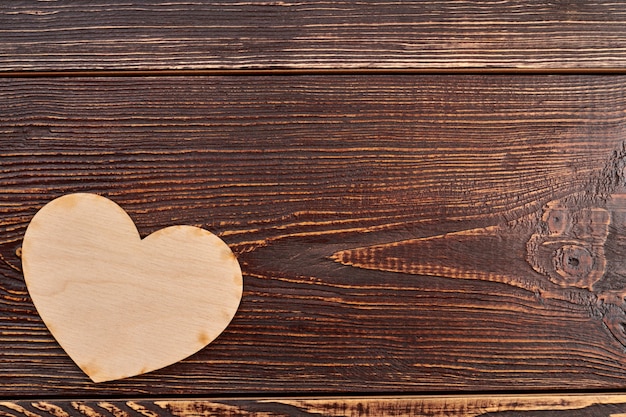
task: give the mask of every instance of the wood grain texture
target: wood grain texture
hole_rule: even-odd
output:
[[[199,77],[0,79],[0,377],[4,398],[23,396],[195,395],[292,392],[440,392],[458,390],[618,389],[626,383],[624,346],[606,323],[617,329],[625,321],[620,300],[600,298],[600,290],[623,289],[622,226],[612,228],[602,243],[613,281],[601,288],[576,284],[561,285],[529,263],[527,246],[532,237],[556,227],[544,214],[548,203],[561,200],[576,215],[601,210],[619,213],[622,206],[609,203],[624,182],[624,77],[563,76],[378,76]],[[237,256],[244,272],[244,293],[240,309],[228,329],[210,346],[185,361],[159,371],[122,381],[91,384],[54,341],[39,318],[25,289],[18,252],[29,219],[50,199],[71,192],[92,192],[111,197],[127,210],[143,237],[171,223],[201,226],[226,240]],[[448,268],[413,273],[345,264],[336,255],[360,248],[481,229],[505,231],[485,239],[450,241],[430,260]],[[429,252],[405,252],[411,260]],[[491,272],[503,279],[484,279]]]
[[[371,2],[349,1],[296,1],[199,2],[134,0],[128,1],[106,1],[44,2],[33,0],[14,0],[0,6],[0,71],[121,70],[240,69],[346,69],[383,68],[390,69],[509,68],[559,69],[610,68],[624,69],[626,65],[626,4],[612,1],[576,1],[564,0],[542,1],[393,1]]]
[[[160,399],[156,400],[88,400],[0,401],[0,415],[10,417],[66,417],[71,415],[91,417],[118,417],[199,416],[232,415],[248,417],[332,416],[339,417],[362,416],[399,417],[403,416],[456,417],[522,417],[526,416],[539,417],[621,417],[626,415],[626,396],[622,394],[589,394],[585,395],[468,396],[408,397],[318,398],[231,399],[183,400]]]

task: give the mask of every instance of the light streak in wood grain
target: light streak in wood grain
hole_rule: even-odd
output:
[[[36,402],[32,403],[32,406],[40,410],[50,414],[55,417],[71,417],[70,414],[61,407],[51,402],[39,401],[41,402]]]
[[[18,413],[19,413],[25,417],[40,417],[39,415],[30,411],[26,409],[22,406],[8,401],[1,401],[0,405]]]
[[[121,409],[116,405],[111,402],[106,401],[102,401],[97,403],[98,406],[104,409],[110,413],[115,417],[130,417],[130,414],[125,411]]]
[[[148,409],[138,401],[127,401],[125,404],[132,409],[142,415],[146,417],[159,417],[158,413]]]

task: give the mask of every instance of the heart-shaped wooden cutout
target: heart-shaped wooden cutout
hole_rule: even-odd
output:
[[[80,193],[63,196],[48,203],[34,216],[25,233],[22,249],[22,264],[28,290],[42,319],[64,350],[95,383],[138,375],[167,366],[183,359],[203,348],[220,334],[234,317],[242,296],[243,283],[241,269],[233,253],[223,241],[208,231],[193,226],[174,226],[161,229],[142,240],[132,220],[121,207],[106,198],[93,194]]]

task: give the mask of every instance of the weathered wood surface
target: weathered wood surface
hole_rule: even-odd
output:
[[[456,390],[620,389],[626,384],[626,355],[622,327],[624,312],[619,298],[624,289],[621,186],[624,182],[624,77],[562,76],[294,76],[290,77],[200,77],[0,79],[0,389],[5,398],[23,396],[195,395],[291,392],[440,392]],[[25,287],[18,253],[28,221],[47,201],[70,192],[92,192],[108,196],[128,210],[142,236],[172,224],[198,225],[222,237],[238,256],[244,275],[244,293],[239,312],[225,332],[206,349],[171,367],[127,380],[93,385],[58,346],[37,315]],[[532,242],[559,238],[566,235],[568,244],[589,248],[595,261],[605,260],[601,279],[589,271],[560,283],[534,254]],[[570,215],[563,228],[545,213],[547,207]],[[377,246],[403,246],[402,255],[376,252]],[[370,246],[369,258],[361,253]]]
[[[365,2],[356,1],[204,2],[129,0],[125,1],[94,1],[54,2],[30,0],[13,0],[0,5],[0,71],[119,70],[242,69],[329,69],[382,68],[407,69],[494,68],[568,69],[601,68],[626,69],[626,4],[612,1],[400,1]]]
[[[248,417],[333,416],[341,417],[362,416],[383,416],[476,417],[486,416],[495,417],[527,416],[538,417],[623,417],[626,413],[626,394],[591,395],[549,395],[491,396],[389,397],[351,398],[283,398],[191,400],[148,399],[126,400],[44,400],[0,401],[0,416],[15,417],[66,417],[70,415],[93,417],[113,417],[137,416],[146,417],[169,416],[199,416],[232,415]]]

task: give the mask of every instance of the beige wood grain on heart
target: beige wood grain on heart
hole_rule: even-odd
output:
[[[28,290],[43,321],[66,352],[95,383],[143,374],[177,362],[200,350],[217,337],[227,326],[234,316],[241,300],[243,285],[241,269],[233,253],[221,239],[204,229],[190,226],[173,226],[162,229],[142,239],[130,217],[114,202],[98,195],[81,193],[63,196],[48,203],[34,216],[26,231],[22,248],[22,264]]]

